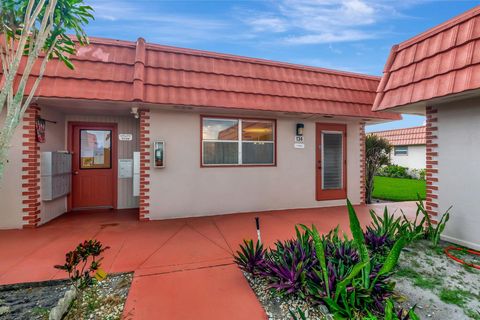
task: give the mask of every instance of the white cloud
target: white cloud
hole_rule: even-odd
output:
[[[255,32],[262,32],[266,31],[275,32],[285,32],[288,28],[288,22],[283,19],[277,17],[267,16],[262,15],[257,17],[252,18],[248,18],[245,22],[251,26]]]
[[[325,32],[300,36],[289,37],[285,39],[285,43],[292,44],[314,44],[329,43],[333,43],[371,39],[377,37],[373,34],[354,30],[346,30],[335,33]]]
[[[257,12],[254,18],[249,17],[243,20],[252,28],[252,31],[261,34],[282,32],[287,34],[280,41],[286,44],[313,44],[347,42],[351,42],[376,38],[383,34],[373,27],[381,20],[396,14],[397,10],[395,8],[396,2],[391,1],[355,0],[277,0],[267,15],[263,12]]]
[[[207,18],[191,14],[187,14],[167,12],[158,12],[158,10],[150,10],[148,1],[106,0],[91,0],[90,2],[95,11],[94,15],[97,21],[103,23],[90,27],[98,34],[102,34],[106,31],[116,30],[122,33],[124,38],[132,34],[136,37],[140,36],[145,37],[147,41],[154,42],[165,42],[179,44],[188,44],[194,42],[204,41],[211,38],[222,39],[229,35],[225,31],[230,28],[228,21],[212,18]]]

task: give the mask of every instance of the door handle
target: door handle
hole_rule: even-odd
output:
[[[78,175],[79,173],[79,171],[73,171],[73,175]]]

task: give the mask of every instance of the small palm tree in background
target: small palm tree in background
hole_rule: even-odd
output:
[[[392,147],[389,142],[385,139],[374,134],[367,135],[365,143],[366,143],[366,180],[366,186],[365,184],[366,192],[366,203],[369,204],[372,202],[372,195],[374,187],[374,177],[382,166],[390,164],[390,154]]]

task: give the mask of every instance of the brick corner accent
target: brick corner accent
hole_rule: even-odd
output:
[[[365,122],[360,122],[359,128],[359,132],[360,154],[360,203],[365,205],[366,201],[366,192],[365,188],[366,180],[365,182],[366,176],[365,177],[366,170],[365,141],[366,137],[365,130]]]
[[[438,127],[437,125],[438,119],[437,115],[438,111],[435,107],[428,106],[426,109],[426,182],[427,186],[426,197],[426,209],[432,219],[432,222],[436,223],[438,212]]]
[[[36,137],[35,121],[39,113],[40,109],[36,104],[32,104],[26,111],[23,117],[22,122],[23,135],[22,139],[22,210],[24,225],[23,223],[23,228],[33,228],[37,227],[40,220],[40,152]]]
[[[150,214],[150,170],[151,166],[150,161],[151,157],[150,144],[150,111],[147,109],[143,109],[139,111],[140,119],[140,189],[139,212],[139,221],[148,221]]]

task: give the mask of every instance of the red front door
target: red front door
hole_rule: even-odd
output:
[[[73,153],[72,162],[72,191],[70,199],[70,205],[71,209],[102,207],[116,207],[116,165],[117,161],[116,138],[116,124],[70,123],[69,127],[70,139],[70,149]]]
[[[346,125],[342,124],[316,123],[316,200],[326,200],[345,199],[347,195],[346,181]]]

